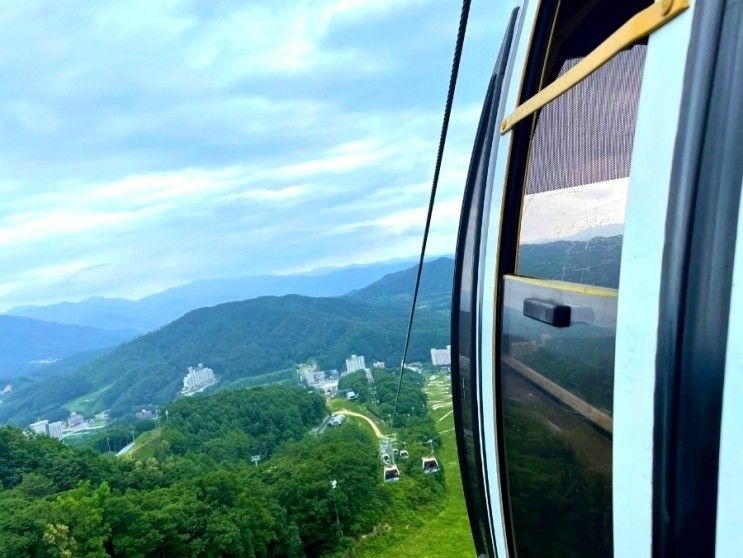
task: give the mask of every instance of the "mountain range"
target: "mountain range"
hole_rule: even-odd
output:
[[[324,369],[343,369],[345,358],[353,353],[366,355],[367,361],[383,360],[395,366],[399,363],[417,269],[398,261],[388,263],[300,276],[268,277],[199,281],[136,301],[117,299],[90,299],[84,302],[15,309],[54,319],[87,322],[102,325],[137,325],[136,331],[44,322],[23,317],[0,316],[0,372],[27,376],[13,379],[13,392],[0,395],[0,421],[24,425],[38,418],[63,418],[71,409],[89,413],[109,409],[114,417],[128,414],[145,405],[158,405],[177,397],[187,367],[202,363],[214,370],[219,382],[217,388],[293,380],[295,365],[314,360]],[[519,256],[519,274],[613,287],[618,280],[622,237],[618,236],[522,246]],[[409,360],[427,360],[430,348],[448,345],[453,261],[450,257],[427,261],[423,273]],[[219,303],[222,299],[289,290],[306,293],[259,297]],[[371,275],[376,277],[361,289],[358,284]],[[328,292],[343,296],[305,296]]]
[[[136,336],[135,332],[124,330],[108,330],[99,328],[56,323],[16,316],[0,315],[0,381],[36,373],[43,373],[57,362],[80,353],[85,353],[117,345]]]
[[[362,289],[350,293],[346,296],[377,306],[403,306],[408,307],[411,303],[416,279],[417,265],[407,269],[389,274]],[[447,257],[442,257],[427,262],[424,266],[421,281],[417,306],[418,310],[426,309],[433,310],[449,310],[451,306],[451,301],[454,267],[454,259]]]
[[[391,275],[342,297],[312,297],[293,295],[262,297],[193,310],[163,327],[105,352],[94,359],[84,359],[76,369],[42,381],[25,380],[0,404],[0,420],[23,425],[39,418],[62,419],[72,409],[88,414],[106,409],[114,416],[126,415],[145,405],[164,403],[177,397],[187,367],[202,363],[214,370],[221,387],[273,380],[279,371],[288,370],[292,379],[294,365],[315,360],[324,369],[342,369],[348,356],[353,353],[365,355],[368,361],[382,360],[398,366],[408,317],[410,294],[417,271],[415,267]],[[432,309],[429,300],[439,300],[447,283],[450,297],[453,260],[443,258],[429,263],[424,268],[425,283],[409,355],[410,360],[427,360],[431,346],[445,346],[449,341],[449,310]]]
[[[79,302],[65,302],[43,306],[19,306],[9,309],[6,314],[65,324],[86,326],[114,330],[126,330],[142,333],[150,332],[176,319],[192,310],[238,300],[244,300],[261,296],[278,296],[290,294],[318,297],[340,296],[353,290],[362,288],[388,274],[407,268],[413,263],[409,260],[395,260],[379,263],[317,270],[309,273],[290,275],[272,275],[230,278],[203,279],[157,293],[138,300],[115,298],[92,297]]]

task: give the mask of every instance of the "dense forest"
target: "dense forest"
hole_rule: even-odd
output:
[[[179,400],[167,405],[162,425],[147,433],[156,442],[138,454],[116,458],[101,446],[102,435],[88,441],[89,448],[74,448],[45,436],[27,435],[12,426],[0,430],[0,557],[211,556],[317,556],[345,554],[359,535],[371,532],[392,514],[437,502],[442,492],[442,478],[423,475],[413,458],[402,467],[406,482],[383,485],[376,440],[364,429],[351,423],[319,433],[316,429],[327,412],[322,396],[294,387],[259,387]],[[414,407],[403,413],[407,421],[423,429],[426,415]],[[110,428],[109,437],[128,430],[124,425]],[[416,382],[406,383],[403,392],[418,391]],[[385,383],[381,376],[375,384]]]
[[[378,306],[395,306],[408,308],[412,302],[412,295],[414,290],[417,271],[417,267],[412,267],[395,273],[391,273],[368,286],[355,292],[349,293],[348,297]],[[454,269],[454,259],[447,257],[442,257],[427,262],[424,266],[421,280],[417,308],[439,311],[449,311],[451,307],[451,299]]]

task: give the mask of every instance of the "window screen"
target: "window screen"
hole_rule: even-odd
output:
[[[537,118],[526,173],[520,231],[517,272],[522,275],[616,288],[618,284],[625,208],[633,138],[646,46],[637,45],[618,55],[596,72],[544,108]],[[562,75],[578,63],[580,57],[562,61],[558,75]]]

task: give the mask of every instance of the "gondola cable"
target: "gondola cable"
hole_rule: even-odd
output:
[[[471,0],[463,0],[450,77],[436,161],[423,236],[420,255],[417,270],[412,302],[405,340],[391,423],[394,427],[396,417],[402,382],[408,352],[423,268],[432,215],[441,169],[444,151],[458,75],[462,51],[470,9]]]

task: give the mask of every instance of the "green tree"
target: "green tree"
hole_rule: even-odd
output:
[[[109,485],[105,482],[93,490],[89,481],[84,481],[76,488],[59,495],[52,505],[50,514],[53,519],[44,531],[44,543],[62,555],[69,551],[73,551],[75,556],[82,558],[107,558],[105,544],[111,535],[111,528],[104,520],[104,511],[105,501],[110,495]]]

